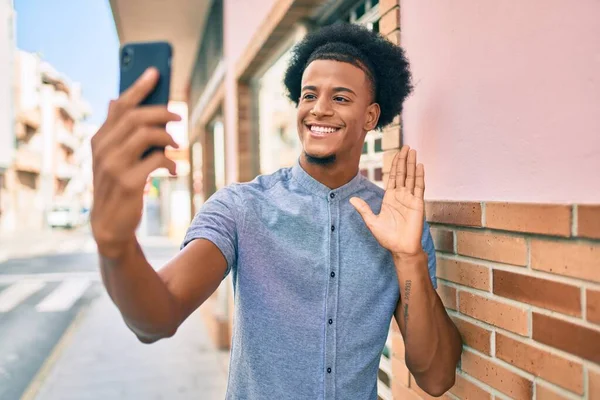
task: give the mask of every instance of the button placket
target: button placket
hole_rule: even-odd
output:
[[[330,257],[330,278],[328,284],[326,303],[326,314],[324,323],[327,328],[325,331],[325,356],[324,358],[326,370],[325,385],[325,398],[335,398],[335,374],[332,373],[335,368],[336,357],[335,353],[336,345],[336,330],[333,324],[334,319],[336,318],[338,289],[339,280],[336,275],[339,271],[339,242],[338,238],[339,228],[339,202],[335,192],[330,192],[328,202],[330,225],[329,249]]]

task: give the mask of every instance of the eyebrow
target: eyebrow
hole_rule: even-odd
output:
[[[352,90],[348,88],[344,87],[334,87],[333,90],[335,92],[348,92],[353,94],[356,95],[356,93]],[[302,91],[308,90],[317,91],[317,90],[316,86],[309,85],[302,87]]]

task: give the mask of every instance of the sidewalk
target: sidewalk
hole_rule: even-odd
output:
[[[115,306],[102,287],[102,295],[93,302],[90,307],[78,316],[41,370],[22,400],[68,400],[169,399],[224,400],[227,377],[226,362],[229,353],[216,350],[210,340],[198,310],[187,319],[174,337],[148,345],[140,343],[126,326]],[[151,239],[143,243],[145,252],[148,245],[159,252],[148,250],[150,262],[166,257],[166,248],[176,251],[172,244],[167,248],[165,240]]]

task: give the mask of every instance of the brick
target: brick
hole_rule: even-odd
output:
[[[451,316],[452,320],[459,331],[463,340],[464,344],[487,355],[491,355],[491,339],[492,331],[467,321],[459,317]]]
[[[471,293],[459,291],[459,306],[460,312],[493,325],[524,336],[528,336],[528,313],[524,309]]]
[[[537,382],[536,385],[536,400],[568,400],[569,398],[563,396],[552,389],[548,387]]]
[[[400,28],[400,11],[399,6],[390,10],[384,14],[381,18],[379,22],[379,30],[382,35],[385,36],[394,31]]]
[[[393,8],[399,6],[399,0],[381,0],[379,3],[379,11],[380,15],[383,15]]]
[[[467,350],[462,353],[462,370],[470,375],[496,389],[513,399],[520,400],[528,400],[532,398],[533,385],[531,381],[514,373],[503,367],[491,359],[485,358]]]
[[[434,242],[434,246],[437,251],[441,251],[445,252],[454,253],[454,235],[452,230],[444,229],[443,228],[431,227],[430,230]]]
[[[445,307],[453,310],[457,310],[457,292],[455,288],[449,286],[439,282],[437,292]]]
[[[392,336],[392,351],[393,357],[399,358],[400,359],[404,359],[405,355],[405,347],[402,335],[398,333],[393,333]]]
[[[577,205],[577,235],[580,236],[596,239],[600,239],[600,205]]]
[[[443,257],[437,256],[437,276],[443,279],[474,288],[489,291],[490,289],[490,269],[487,267],[471,263],[461,261],[453,260]]]
[[[588,394],[589,400],[600,400],[600,372],[598,372],[588,369]]]
[[[521,237],[516,237],[500,234],[485,232],[479,232],[457,231],[457,253],[463,255],[493,261],[522,266],[527,266],[527,245],[525,239]]]
[[[600,243],[560,241],[542,240],[531,240],[531,267],[534,269],[576,278],[600,282]]]
[[[389,150],[400,149],[401,133],[401,129],[399,125],[393,125],[384,129],[383,133],[382,144],[382,148],[384,151]]]
[[[393,380],[401,383],[405,386],[409,387],[409,376],[410,372],[406,366],[404,360],[394,357],[393,356],[391,360],[392,364],[392,370]]]
[[[587,289],[586,294],[586,319],[591,322],[598,324],[600,324],[600,291],[590,290],[592,289]]]
[[[482,226],[482,215],[481,204],[477,202],[457,202],[435,201],[428,201],[426,204],[426,214],[428,222],[446,224],[480,227]]]
[[[578,394],[583,394],[583,364],[571,361],[541,349],[511,338],[496,331],[496,357],[530,373]]]
[[[513,203],[502,203],[490,202],[486,204],[485,212],[486,214],[486,227],[503,230],[569,237],[571,232],[571,207],[566,205],[535,204]]]
[[[448,391],[460,399],[479,400],[491,400],[491,394],[484,389],[473,383],[465,378],[460,374],[456,374],[456,380],[454,386]]]
[[[390,42],[396,45],[401,45],[401,32],[399,29],[388,34],[386,37]]]
[[[551,310],[574,316],[581,316],[581,291],[579,287],[549,280],[537,278],[532,276],[499,270],[493,270],[493,293],[497,295],[537,306]]]
[[[396,381],[392,380],[392,392],[394,400],[421,400],[419,396],[413,391],[407,387]]]
[[[537,341],[586,359],[600,364],[600,331],[591,329],[586,327],[534,312],[532,320],[532,338]]]

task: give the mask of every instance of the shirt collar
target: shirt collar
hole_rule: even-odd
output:
[[[335,189],[331,189],[315,179],[310,175],[301,167],[299,159],[297,159],[292,168],[292,177],[311,193],[319,197],[330,198],[336,198],[340,199],[345,198],[359,190],[362,186],[363,179],[365,179],[359,172],[351,181],[340,187]]]

